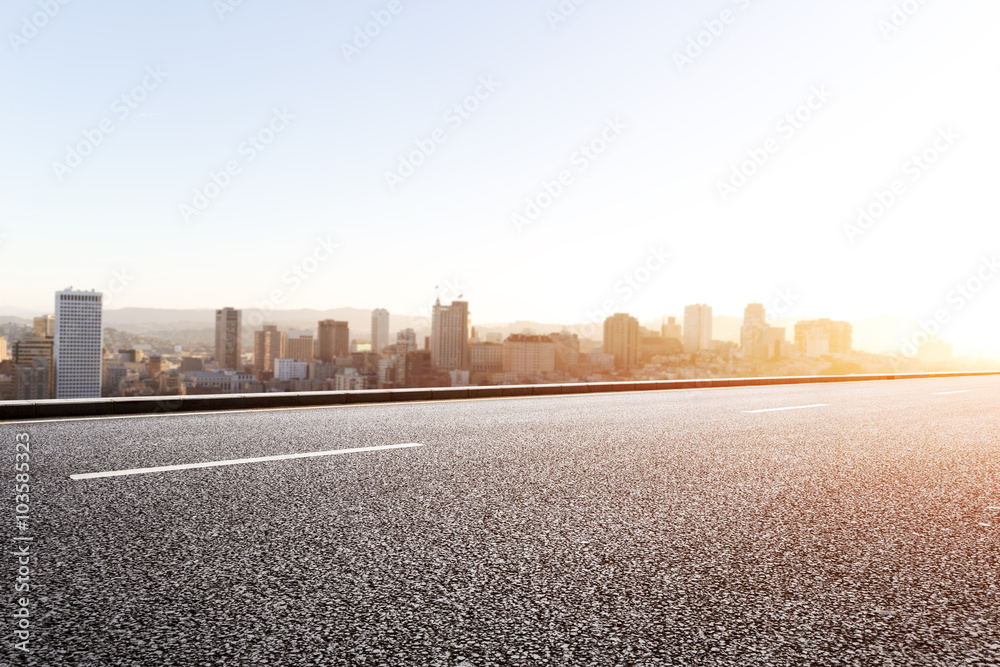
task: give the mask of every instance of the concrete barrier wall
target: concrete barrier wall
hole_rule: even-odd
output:
[[[61,400],[0,402],[0,422],[57,418],[168,413],[190,413],[235,410],[387,403],[414,401],[428,401],[632,391],[652,391],[793,384],[1000,375],[1000,371],[773,377],[654,381],[493,386],[483,387],[432,388],[333,392],[271,393],[135,398],[111,398],[76,400]]]

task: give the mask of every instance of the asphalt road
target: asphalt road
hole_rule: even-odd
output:
[[[0,663],[36,665],[585,665],[1000,664],[1000,378],[980,377],[548,397],[1,424],[5,550],[0,585],[5,592]],[[422,446],[88,479],[70,475],[412,443]],[[25,530],[16,529],[15,442],[22,432],[30,439],[30,520]],[[18,556],[30,543],[29,652],[16,649]]]

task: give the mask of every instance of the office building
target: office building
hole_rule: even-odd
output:
[[[395,354],[378,359],[377,376],[378,388],[402,387],[405,381],[404,372],[405,359],[400,355]]]
[[[242,311],[227,307],[216,311],[215,344],[215,361],[219,369],[243,370],[242,357]]]
[[[138,363],[143,361],[143,352],[139,349],[118,349],[118,360],[122,362],[133,363]]]
[[[786,348],[785,329],[771,326],[766,322],[766,310],[762,304],[754,303],[746,307],[744,315],[744,322],[741,328],[741,339],[740,346],[743,358],[754,361],[769,361],[778,360],[788,356],[790,349]]]
[[[769,326],[765,328],[764,337],[764,347],[767,360],[778,360],[787,356],[790,349],[786,349],[786,331],[784,327],[775,327]]]
[[[372,347],[371,350],[376,353],[381,353],[383,349],[389,345],[389,312],[385,309],[374,309],[372,313],[371,342]]]
[[[406,356],[405,363],[405,377],[406,387],[443,387],[450,386],[451,381],[449,374],[440,372],[433,368],[431,361],[431,350],[419,350]]]
[[[14,400],[30,401],[35,400],[47,400],[53,397],[52,388],[54,373],[49,359],[39,357],[33,359],[30,364],[15,365],[14,390]]]
[[[252,373],[229,369],[214,372],[210,371],[193,371],[181,374],[181,383],[184,393],[191,394],[218,393],[225,394],[235,394],[247,392],[256,383],[256,379]]]
[[[661,337],[668,339],[674,339],[683,342],[682,330],[682,326],[677,322],[675,317],[668,317],[663,323],[661,327]]]
[[[835,321],[828,319],[801,321],[795,324],[794,333],[795,345],[800,353],[809,357],[818,357],[830,354],[847,354],[851,352],[852,346],[852,325],[845,321]]]
[[[550,334],[549,337],[553,342],[555,346],[555,370],[566,372],[571,368],[579,363],[580,351],[580,342],[578,334],[573,334],[563,331],[564,332]]]
[[[185,373],[204,370],[204,359],[197,357],[181,357],[180,372]]]
[[[469,347],[469,318],[468,303],[464,301],[454,301],[448,306],[441,305],[439,298],[432,308],[432,331],[430,339],[431,365],[439,371],[456,370],[466,370],[470,368]]]
[[[124,381],[138,381],[139,377],[138,364],[130,362],[116,361],[109,361],[103,364],[102,375],[102,396],[107,397],[117,397],[122,395],[121,388]]]
[[[414,331],[411,327],[398,332],[396,340],[397,354],[405,355],[417,351],[417,339]]]
[[[318,337],[319,353],[317,358],[322,362],[331,363],[338,357],[350,355],[349,323],[345,321],[323,320],[318,323]]]
[[[333,363],[314,361],[309,364],[308,379],[319,382],[333,379],[338,371],[338,367]]]
[[[474,372],[482,372],[493,373],[503,371],[503,344],[498,343],[480,342],[470,344],[470,358],[471,370]]]
[[[103,348],[102,343],[102,294],[95,291],[85,292],[68,289],[56,293],[55,309],[54,350],[55,373],[56,377],[55,395],[56,399],[101,398]]]
[[[25,382],[37,383],[42,381],[44,375],[45,388],[40,389],[35,386],[22,390],[20,386],[15,384],[15,392],[16,400],[51,399],[55,397],[55,373],[54,338],[37,337],[24,339],[14,342],[12,350],[12,360],[16,368],[32,368],[31,372],[25,376]],[[20,375],[15,373],[15,383],[19,382]]]
[[[508,337],[502,345],[502,370],[506,373],[511,373],[521,376],[537,376],[555,371],[555,344],[551,338],[547,336],[515,334]],[[493,345],[488,342],[482,345]]]
[[[55,319],[54,315],[45,315],[45,316],[33,318],[33,335],[39,337],[54,337],[55,333]]]
[[[805,349],[804,353],[806,357],[815,358],[826,356],[830,354],[830,341],[829,332],[821,328],[816,327],[808,331],[805,337]]]
[[[281,381],[300,380],[308,379],[309,362],[305,361],[299,361],[289,358],[280,358],[274,360],[274,379]]]
[[[613,356],[616,370],[626,370],[638,366],[639,338],[639,324],[637,319],[625,313],[617,313],[605,319],[602,348],[604,352]]]
[[[685,353],[693,353],[701,351],[708,351],[712,349],[712,308],[705,304],[688,305],[685,309],[683,326],[684,342]]]
[[[334,379],[334,387],[336,391],[359,391],[363,390],[374,389],[377,381],[377,376],[373,374],[362,373],[354,368],[348,368],[338,371]]]
[[[286,334],[279,331],[276,325],[263,325],[262,330],[254,333],[254,370],[258,373],[274,373],[274,360],[286,357]]]
[[[768,327],[766,320],[766,310],[762,303],[751,303],[746,306],[744,313],[744,319],[740,334],[740,345],[743,356],[748,359],[759,361],[765,360],[769,357],[765,339],[765,334]]]
[[[310,362],[313,360],[314,348],[314,340],[312,335],[303,335],[295,338],[287,338],[285,357],[298,361]]]

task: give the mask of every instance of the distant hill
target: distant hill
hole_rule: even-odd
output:
[[[43,313],[21,308],[9,306],[0,306],[0,321],[5,321],[21,319],[26,320],[30,323],[34,317],[43,315]]]
[[[171,309],[125,308],[118,310],[107,310],[104,314],[104,326],[131,333],[152,333],[156,331],[214,329],[215,323],[215,309]],[[370,334],[371,324],[371,311],[353,308],[340,308],[327,310],[305,309],[275,311],[270,313],[251,309],[243,309],[244,324],[257,328],[264,323],[273,323],[284,329],[310,330],[315,334],[319,321],[328,319],[347,321],[353,337],[363,337]],[[430,324],[428,320],[410,316],[403,316],[390,314],[390,331],[408,328],[429,329]]]

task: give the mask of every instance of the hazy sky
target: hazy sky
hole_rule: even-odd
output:
[[[278,292],[282,308],[383,307],[400,314],[419,314],[437,295],[466,297],[476,323],[523,319],[581,323],[607,306],[648,319],[705,301],[719,314],[739,315],[748,301],[772,304],[783,289],[795,298],[784,314],[856,319],[883,313],[925,319],[944,312],[943,336],[959,345],[998,349],[1000,286],[988,261],[1000,252],[997,191],[1000,103],[1000,6],[993,0],[847,0],[825,4],[774,0],[675,2],[644,0],[423,0],[324,2],[313,0],[186,0],[122,3],[57,0],[11,0],[2,6],[0,202],[0,305],[50,312],[54,292],[69,285],[112,293],[111,307],[250,307]],[[859,206],[877,213],[885,213],[856,228]]]

